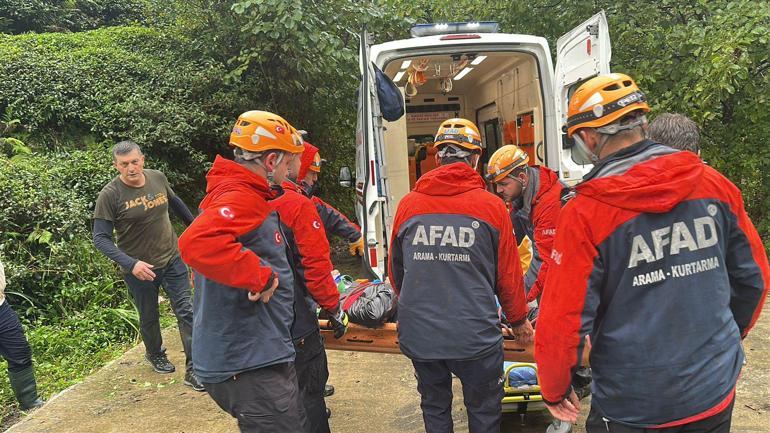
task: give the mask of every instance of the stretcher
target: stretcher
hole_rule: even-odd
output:
[[[369,328],[351,323],[345,335],[339,339],[334,339],[333,334],[327,320],[319,320],[319,325],[325,340],[326,349],[366,352],[401,354],[398,342],[396,323],[385,323],[383,327],[377,328]],[[522,344],[514,339],[508,331],[503,329],[504,343],[504,356],[506,361],[523,362],[534,362],[534,349],[533,344]]]

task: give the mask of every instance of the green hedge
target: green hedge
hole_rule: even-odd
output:
[[[248,97],[223,81],[225,72],[221,65],[202,57],[192,49],[191,41],[158,30],[136,27],[114,27],[73,34],[50,34],[0,35],[0,101],[0,110],[9,118],[18,119],[23,127],[16,135],[34,150],[82,149],[106,139],[112,141],[130,138],[139,143],[151,159],[166,165],[175,184],[190,198],[199,191],[206,164],[214,154],[225,149],[226,137],[235,114],[245,105]]]

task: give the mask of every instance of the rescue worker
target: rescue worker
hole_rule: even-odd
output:
[[[651,122],[647,132],[650,139],[674,148],[680,150],[690,151],[700,156],[700,145],[699,147],[700,136],[698,128],[694,121],[682,114],[674,113],[664,113],[659,115]]]
[[[300,159],[300,165],[296,176],[295,183],[299,181],[300,191],[313,202],[321,219],[325,234],[331,231],[335,231],[341,236],[352,239],[357,236],[358,240],[349,244],[349,251],[352,256],[363,254],[363,239],[359,227],[347,219],[343,214],[313,195],[323,161],[320,156],[318,148],[304,140],[304,149]],[[324,397],[328,397],[334,394],[334,386],[330,384],[324,384]],[[331,412],[327,407],[327,417],[331,417]],[[300,131],[305,138],[307,131]]]
[[[562,208],[552,255],[554,261],[542,297],[535,352],[542,395],[554,417],[575,422],[580,407],[570,387],[571,375],[585,351],[589,351],[593,377],[591,409],[586,424],[587,432],[729,432],[735,388],[744,358],[741,342],[758,319],[770,282],[770,269],[762,242],[745,211],[739,188],[690,152],[681,152],[644,138],[648,105],[644,95],[628,75],[611,73],[588,80],[570,98],[566,133],[595,165],[576,188],[576,196]]]
[[[486,180],[495,183],[497,193],[511,206],[511,215],[513,226],[522,228],[515,231],[520,255],[523,247],[531,246],[532,259],[524,277],[528,302],[537,301],[546,280],[547,271],[551,264],[551,251],[561,204],[562,193],[566,186],[560,180],[554,171],[546,167],[530,167],[528,154],[515,145],[507,145],[498,149],[489,159]]]
[[[503,202],[485,189],[485,182],[475,170],[481,151],[480,135],[476,126],[469,120],[454,118],[442,123],[435,138],[437,168],[423,175],[411,191],[400,202],[395,216],[389,258],[390,281],[398,295],[398,337],[401,350],[414,364],[426,433],[453,432],[451,411],[452,397],[452,373],[461,380],[470,433],[499,432],[501,417],[503,346],[495,294],[513,328],[512,333],[524,343],[531,341],[533,330],[528,320],[522,275],[510,218]]]
[[[314,203],[327,233],[339,236],[347,240],[349,244],[349,251],[352,256],[361,256],[364,252],[364,243],[360,227],[351,221],[341,212],[315,195],[317,188],[318,177],[321,169],[322,159],[316,147],[305,141],[308,146],[302,156],[302,165],[297,176],[303,191]]]
[[[285,180],[289,165],[303,149],[301,139],[294,128],[280,116],[264,111],[248,111],[239,116],[230,135],[230,145],[234,147],[234,161],[217,156],[207,175],[207,193],[200,205],[200,214],[181,236],[178,242],[182,257],[195,271],[193,346],[196,372],[211,397],[221,408],[235,417],[242,432],[307,432],[305,414],[299,399],[296,371],[294,365],[295,354],[290,330],[294,317],[294,279],[285,239],[277,212],[267,202],[272,196],[269,181],[279,183]]]
[[[348,320],[339,303],[339,292],[332,276],[333,266],[330,257],[330,249],[326,234],[315,206],[302,192],[295,179],[299,170],[300,158],[296,158],[296,167],[292,167],[288,179],[282,183],[282,194],[270,203],[278,211],[291,255],[294,271],[294,321],[291,327],[291,333],[296,354],[295,362],[300,396],[309,424],[309,433],[330,433],[327,410],[324,398],[325,385],[329,375],[326,355],[315,308],[316,303],[333,315],[332,322],[335,328],[335,338],[340,338],[345,332]]]

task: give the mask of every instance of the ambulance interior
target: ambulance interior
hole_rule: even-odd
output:
[[[521,52],[458,52],[460,53],[399,58],[385,65],[384,71],[405,93],[406,115],[394,122],[384,122],[384,149],[386,157],[385,175],[394,207],[413,187],[418,178],[435,167],[435,151],[432,147],[433,137],[442,121],[454,117],[463,117],[476,123],[482,136],[483,152],[477,169],[483,174],[490,155],[504,144],[517,144],[530,155],[530,164],[542,164],[545,159],[542,100],[542,95],[536,58],[530,54]]]

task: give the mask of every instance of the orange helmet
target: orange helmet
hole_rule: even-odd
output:
[[[453,118],[445,121],[441,124],[436,134],[433,146],[436,147],[447,144],[454,144],[472,152],[481,152],[481,136],[478,129],[474,123],[468,120],[460,118]]]
[[[505,145],[493,153],[488,162],[486,178],[488,181],[497,182],[505,178],[514,170],[520,167],[527,166],[529,159],[529,155],[525,152],[515,145]]]
[[[308,170],[313,172],[320,173],[321,169],[322,159],[320,155],[320,153],[315,153],[313,160],[310,165],[309,164]]]
[[[229,144],[249,152],[258,153],[270,150],[278,150],[295,154],[304,151],[302,139],[295,128],[280,116],[269,112],[253,110],[240,115],[232,130]]]
[[[567,135],[571,138],[575,131],[581,128],[598,128],[616,121],[634,110],[650,111],[644,93],[640,90],[631,77],[621,73],[613,73],[606,75],[601,75],[588,80],[580,86],[570,99],[568,108]]]

